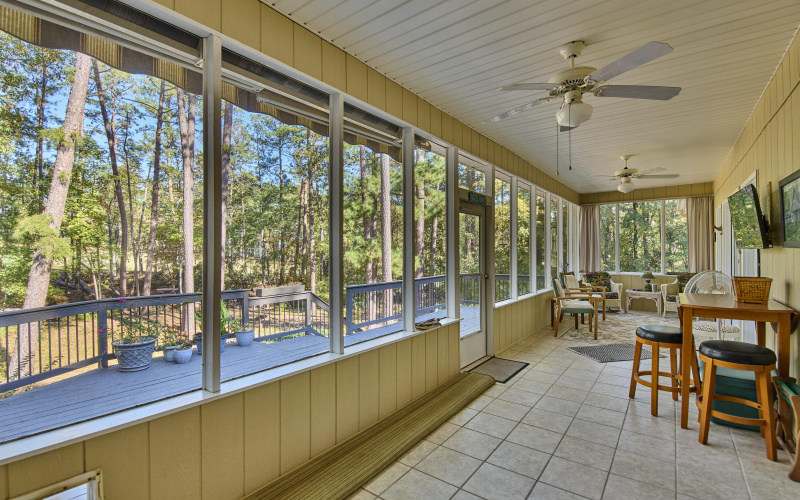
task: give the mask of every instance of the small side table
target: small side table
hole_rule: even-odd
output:
[[[625,306],[625,313],[628,313],[629,308],[631,300],[635,298],[640,298],[652,300],[656,303],[657,311],[658,315],[661,315],[662,306],[661,299],[662,297],[661,292],[653,292],[638,290],[633,290],[629,289],[625,291],[626,295]]]

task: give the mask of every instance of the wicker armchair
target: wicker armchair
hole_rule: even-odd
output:
[[[667,312],[678,312],[678,296],[684,289],[687,284],[697,273],[682,273],[684,274],[679,274],[674,282],[660,285],[664,306],[662,316],[665,317]]]
[[[572,314],[574,317],[576,332],[579,328],[578,321],[578,315],[589,314],[589,332],[594,331],[594,339],[597,340],[597,329],[598,307],[602,299],[598,295],[594,295],[589,292],[567,291],[562,287],[560,282],[554,277],[552,279],[552,286],[555,294],[556,304],[556,313],[554,319],[554,337],[558,336],[560,320],[564,314]],[[591,326],[593,321],[594,327]]]
[[[585,284],[590,287],[596,292],[604,292],[603,311],[603,319],[605,320],[606,307],[612,308],[621,309],[621,293],[622,283],[615,283],[611,278],[609,273],[605,272],[589,272],[583,274],[582,278]]]

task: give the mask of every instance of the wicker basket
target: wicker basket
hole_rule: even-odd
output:
[[[736,296],[737,302],[761,304],[765,304],[769,301],[772,278],[754,277],[733,277],[734,292]]]

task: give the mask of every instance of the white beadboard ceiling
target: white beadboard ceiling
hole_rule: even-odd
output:
[[[572,132],[572,171],[568,171],[568,134],[559,134],[559,180],[579,193],[614,190],[617,184],[594,174],[610,174],[624,166],[619,155],[633,154],[628,166],[641,170],[663,166],[680,178],[634,181],[639,188],[712,181],[742,129],[800,25],[800,1],[796,0],[561,0],[262,0],[423,98],[517,154],[552,176],[556,176],[556,137],[554,116],[559,105],[556,100],[495,124],[480,124],[485,119],[543,96],[545,92],[497,92],[498,86],[518,82],[547,82],[552,73],[569,65],[557,52],[562,43],[582,39],[587,45],[575,64],[599,68],[652,40],[671,44],[674,52],[610,80],[612,84],[665,85],[683,87],[681,94],[669,101],[584,97],[594,108],[593,117]]]

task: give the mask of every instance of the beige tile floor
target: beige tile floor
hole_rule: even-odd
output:
[[[764,442],[758,433],[712,424],[708,446],[699,445],[696,409],[692,400],[689,430],[680,428],[675,419],[680,406],[666,394],[660,394],[658,418],[650,415],[649,389],[639,386],[635,400],[627,398],[632,362],[600,364],[566,350],[579,342],[553,339],[551,329],[544,329],[514,345],[501,356],[531,363],[506,384],[496,384],[355,494],[353,499],[527,499],[638,499],[800,499],[800,484],[787,479],[789,462],[781,450],[777,464],[766,459]]]

